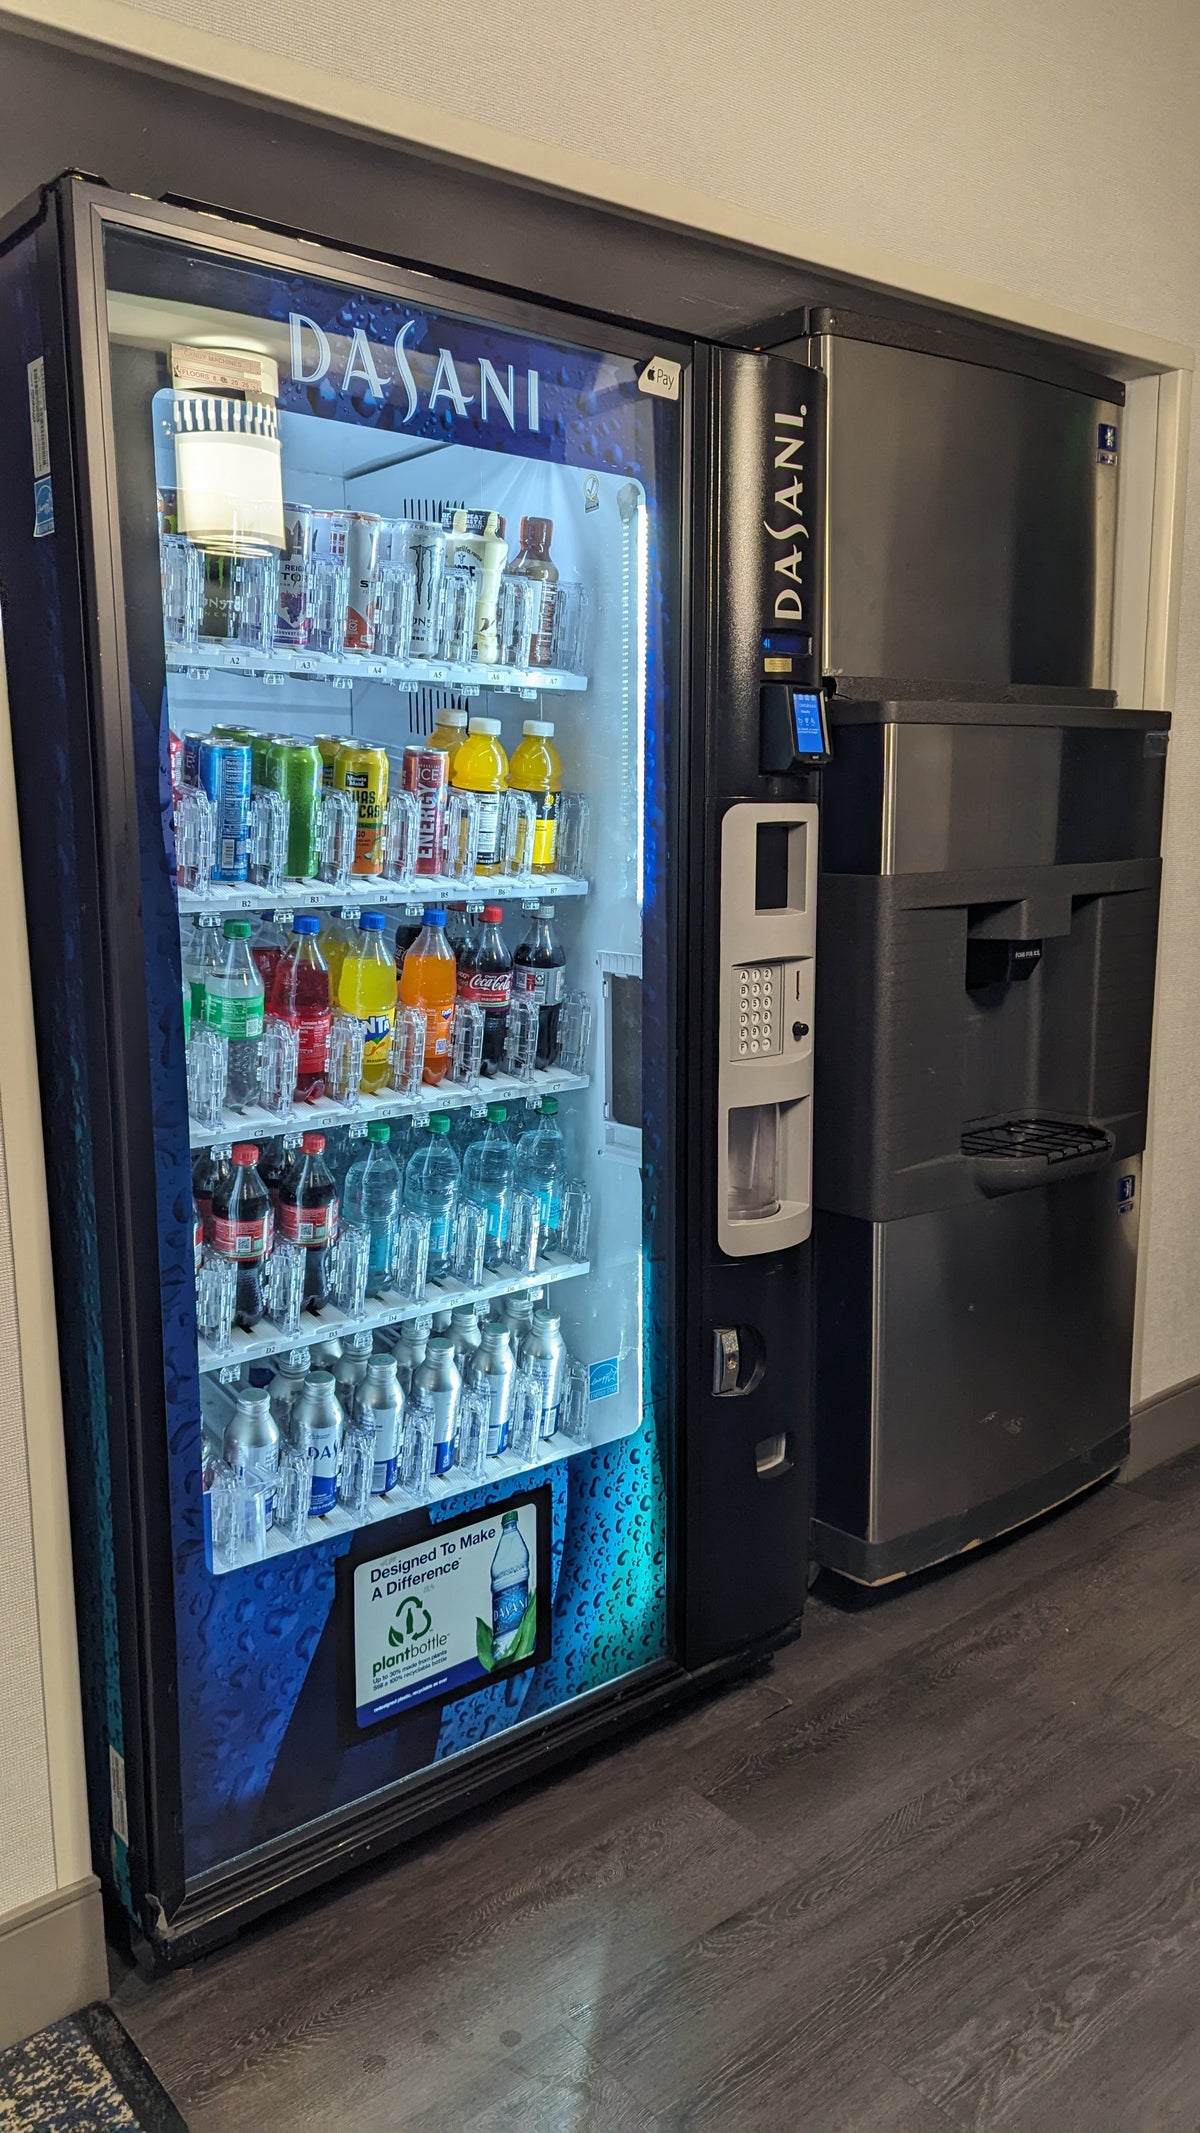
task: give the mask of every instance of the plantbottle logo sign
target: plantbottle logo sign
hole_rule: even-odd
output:
[[[409,1592],[400,1602],[395,1611],[395,1623],[389,1628],[388,1641],[393,1648],[404,1650],[425,1639],[433,1627],[432,1618],[419,1593]]]
[[[528,1496],[514,1503],[501,1503],[467,1521],[433,1532],[419,1543],[356,1566],[353,1577],[355,1699],[357,1723],[366,1727],[424,1701],[459,1695],[539,1661],[539,1595],[548,1567],[539,1560],[537,1500]]]

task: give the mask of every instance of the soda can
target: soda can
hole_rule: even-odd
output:
[[[247,741],[230,740],[211,734],[201,737],[197,765],[198,783],[213,805],[215,816],[215,855],[211,878],[215,882],[246,883],[248,876],[248,844],[251,796],[251,747]]]
[[[484,1393],[489,1403],[487,1451],[489,1457],[499,1456],[507,1445],[509,1414],[516,1368],[507,1327],[489,1323],[482,1328],[480,1345],[474,1350],[470,1363],[471,1383]]]
[[[314,510],[314,516],[312,553],[316,558],[341,564],[347,561],[347,515],[344,511]]]
[[[336,1508],[343,1422],[342,1410],[336,1398],[333,1377],[327,1370],[310,1370],[292,1405],[291,1422],[294,1441],[308,1446],[311,1483],[309,1512],[312,1517],[324,1515]]]
[[[156,494],[158,531],[161,536],[175,535],[179,531],[178,508],[178,498],[176,489],[157,486]]]
[[[384,830],[388,792],[388,759],[385,749],[346,741],[339,750],[334,763],[334,784],[336,789],[346,791],[354,800],[357,811],[357,828],[352,872],[358,876],[375,876],[382,872],[384,849]]]
[[[443,750],[416,746],[405,748],[403,762],[403,787],[417,796],[419,819],[415,871],[417,875],[440,875],[445,863],[445,823],[449,776],[449,754]]]
[[[342,747],[354,745],[347,736],[337,735],[316,735],[314,742],[321,758],[322,770],[322,785],[324,789],[333,790],[335,782],[334,771],[337,754]]]
[[[532,1325],[522,1344],[522,1368],[533,1376],[538,1385],[541,1404],[539,1437],[550,1438],[557,1432],[566,1357],[558,1316],[542,1309],[534,1312]]]
[[[251,740],[252,788],[268,788],[270,784],[268,768],[271,752],[277,744],[277,736],[265,733],[255,733]]]
[[[349,511],[346,515],[346,560],[349,571],[349,601],[346,632],[346,649],[370,653],[374,643],[374,582],[381,520],[378,514]]]
[[[462,1381],[453,1353],[453,1343],[449,1336],[435,1334],[429,1338],[424,1359],[415,1369],[413,1375],[413,1392],[424,1390],[430,1393],[434,1412],[434,1474],[443,1476],[454,1464],[456,1437],[457,1413]]]
[[[286,871],[288,876],[301,879],[316,879],[319,865],[319,820],[323,775],[322,757],[315,743],[281,735],[272,741],[267,755],[265,784],[284,795],[289,808]]]
[[[168,733],[168,757],[170,786],[173,800],[177,802],[184,782],[184,739],[172,729]]]
[[[188,730],[182,736],[182,755],[181,770],[183,785],[199,786],[199,752],[202,741],[206,738],[204,732]]]
[[[279,601],[275,638],[277,644],[295,649],[306,648],[309,637],[309,619],[307,599],[308,568],[313,552],[316,513],[310,505],[285,503],[283,509],[285,543],[280,564]]]

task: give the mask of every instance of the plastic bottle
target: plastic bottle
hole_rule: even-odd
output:
[[[290,941],[283,925],[274,913],[266,913],[259,920],[251,939],[251,957],[262,979],[266,996],[269,1001],[275,969],[289,951]]]
[[[554,727],[551,722],[531,719],[524,722],[522,730],[523,737],[512,757],[509,769],[509,784],[512,789],[528,792],[532,797],[535,813],[531,854],[527,855],[527,863],[535,873],[553,872],[556,859],[558,817],[562,780],[562,764],[553,742]]]
[[[213,1195],[217,1182],[230,1169],[228,1156],[219,1157],[213,1148],[205,1148],[198,1152],[193,1165],[192,1180],[194,1201],[204,1226],[204,1240],[211,1243],[211,1216]]]
[[[397,996],[396,966],[383,941],[386,921],[384,912],[364,910],[359,917],[358,938],[345,955],[337,980],[336,1003],[339,1009],[364,1023],[364,1055],[360,1088],[366,1092],[376,1092],[388,1084]]]
[[[325,1137],[320,1133],[304,1134],[299,1159],[293,1163],[280,1184],[277,1211],[278,1237],[305,1250],[304,1302],[312,1310],[320,1311],[329,1301],[332,1284],[332,1258],[338,1232],[338,1200],[334,1181],[324,1161]]]
[[[229,1041],[227,1103],[235,1109],[257,1099],[259,1046],[264,1022],[264,987],[249,951],[250,921],[230,918],[224,921],[223,930],[225,945],[220,967],[205,978],[204,1019]]]
[[[519,554],[511,566],[512,573],[541,582],[542,598],[538,622],[529,643],[521,649],[518,661],[520,665],[552,667],[559,572],[548,551],[553,534],[553,521],[530,515],[521,519]]]
[[[446,752],[449,757],[449,769],[452,773],[455,756],[465,737],[468,725],[468,714],[465,710],[449,707],[439,711],[437,725],[424,746]]]
[[[519,1529],[517,1510],[507,1510],[502,1514],[500,1537],[490,1570],[492,1601],[492,1665],[503,1663],[509,1656],[520,1632],[529,1602],[530,1558],[528,1549]]]
[[[204,1016],[204,1002],[207,978],[218,970],[223,956],[224,940],[216,914],[203,913],[197,916],[190,931],[183,939],[181,957],[183,978],[189,989],[191,1019],[198,1023]]]
[[[233,1146],[231,1165],[214,1183],[210,1221],[212,1248],[238,1266],[235,1312],[236,1324],[250,1332],[264,1316],[263,1272],[272,1234],[272,1203],[257,1171],[258,1147],[248,1142]]]
[[[347,1172],[343,1197],[343,1217],[346,1224],[368,1230],[370,1240],[366,1294],[376,1296],[387,1286],[392,1268],[399,1220],[402,1185],[400,1172],[390,1148],[391,1128],[387,1122],[373,1121],[368,1125],[366,1152],[358,1156]]]
[[[479,816],[476,871],[482,875],[499,872],[501,862],[501,799],[508,782],[508,762],[498,737],[501,731],[500,720],[476,717],[470,721],[467,735],[454,756],[450,782],[456,789],[474,792],[477,797]]]
[[[331,1001],[336,1005],[338,979],[345,957],[357,939],[359,913],[356,907],[344,907],[326,920],[320,935],[320,947],[328,972]]]
[[[428,1271],[430,1279],[442,1278],[449,1270],[461,1185],[459,1161],[449,1143],[449,1116],[435,1112],[429,1116],[427,1133],[405,1167],[404,1202],[406,1209],[430,1221]]]
[[[538,1009],[538,1032],[536,1062],[541,1068],[553,1065],[558,1057],[558,1024],[565,987],[565,951],[555,937],[551,922],[555,916],[553,904],[534,907],[527,932],[514,953],[512,989],[514,999],[521,998],[533,1001]]]
[[[473,938],[474,929],[464,904],[453,904],[446,907],[445,938],[457,962]]]
[[[297,1135],[278,1136],[262,1148],[258,1167],[260,1176],[270,1195],[273,1206],[277,1206],[280,1189],[284,1179],[300,1152],[301,1136]]]
[[[457,982],[456,960],[445,938],[445,910],[431,906],[424,911],[422,930],[404,956],[399,983],[399,998],[402,1005],[417,1007],[424,1013],[426,1026],[424,1081],[434,1086],[441,1082],[451,1063],[452,1024]]]
[[[485,1073],[504,1072],[504,1047],[512,996],[513,958],[505,944],[500,929],[504,911],[498,904],[483,907],[481,924],[474,938],[465,944],[458,961],[457,998],[483,1008],[484,1024],[482,1060]]]
[[[303,913],[296,916],[288,950],[276,961],[267,996],[268,1014],[291,1025],[297,1031],[299,1051],[295,1101],[315,1101],[325,1096],[331,1017],[331,1008],[328,969],[317,942],[321,922],[315,913]]]
[[[542,1098],[536,1123],[522,1135],[517,1145],[514,1176],[517,1189],[536,1195],[539,1201],[541,1221],[541,1249],[556,1247],[562,1216],[562,1203],[566,1166],[565,1144],[557,1120],[557,1099],[549,1096]]]
[[[490,1104],[487,1109],[485,1129],[466,1147],[462,1164],[462,1196],[485,1206],[487,1216],[488,1258],[498,1258],[507,1236],[516,1160],[514,1147],[505,1129],[507,1110],[503,1104]]]

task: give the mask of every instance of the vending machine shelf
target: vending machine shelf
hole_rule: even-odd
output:
[[[536,1069],[529,1081],[502,1073],[470,1086],[447,1083],[422,1088],[414,1098],[389,1089],[377,1094],[362,1094],[354,1106],[327,1099],[295,1105],[284,1117],[253,1107],[235,1112],[227,1111],[215,1131],[190,1122],[190,1145],[193,1149],[241,1141],[260,1143],[286,1135],[358,1125],[365,1129],[372,1121],[431,1114],[452,1109],[477,1109],[481,1115],[490,1103],[503,1103],[511,1107],[523,1103],[535,1109],[542,1097],[588,1088],[589,1077],[556,1068]]]
[[[376,877],[339,886],[317,880],[285,879],[276,890],[251,883],[215,883],[205,893],[179,888],[177,898],[180,915],[209,914],[221,916],[284,911],[463,904],[474,907],[489,903],[529,902],[588,895],[588,881],[558,874],[538,875],[475,876],[467,880],[430,875],[401,881]]]
[[[539,1442],[534,1457],[526,1461],[509,1452],[488,1458],[482,1476],[468,1476],[454,1468],[444,1477],[432,1479],[424,1493],[414,1494],[397,1487],[385,1495],[372,1498],[369,1515],[360,1521],[341,1505],[325,1515],[308,1519],[305,1540],[295,1542],[273,1527],[267,1533],[266,1554],[268,1559],[288,1555],[429,1505],[442,1504],[457,1497],[467,1497],[481,1489],[525,1475],[535,1475],[588,1448],[584,1442],[561,1433]],[[214,1557],[211,1566],[215,1575],[225,1575],[249,1565],[225,1564]]]
[[[456,689],[465,695],[485,690],[529,696],[542,692],[585,691],[588,677],[561,669],[482,663],[453,663],[420,659],[397,660],[364,653],[332,654],[276,648],[266,652],[249,646],[212,641],[189,646],[171,644],[166,651],[168,670],[203,682],[209,675],[226,674],[273,683],[284,677],[347,688],[357,681],[384,682],[407,692],[430,686]]]
[[[534,1269],[490,1275],[476,1288],[450,1278],[428,1283],[421,1301],[392,1294],[369,1300],[362,1315],[354,1318],[334,1308],[303,1315],[300,1331],[284,1334],[265,1320],[251,1334],[235,1327],[229,1347],[217,1350],[198,1338],[200,1373],[216,1372],[343,1336],[399,1323],[463,1306],[492,1300],[532,1286],[541,1286],[589,1273],[591,1262],[539,1256]]]

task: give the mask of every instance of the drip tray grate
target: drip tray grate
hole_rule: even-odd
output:
[[[1049,1165],[1090,1155],[1103,1155],[1113,1147],[1112,1136],[1103,1129],[1060,1119],[1027,1116],[966,1128],[961,1139],[961,1151],[964,1156],[994,1160],[1040,1160]]]

